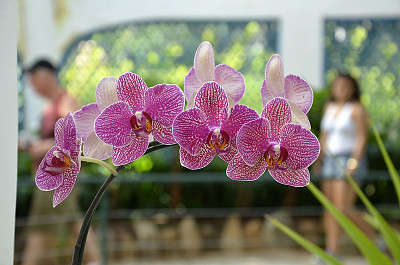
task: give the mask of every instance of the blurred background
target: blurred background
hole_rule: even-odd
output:
[[[42,107],[47,102],[35,94],[23,71],[39,58],[47,58],[56,64],[60,85],[84,105],[95,101],[95,90],[98,83],[104,76],[118,76],[125,72],[135,72],[143,78],[149,87],[162,83],[174,83],[184,89],[184,77],[193,65],[194,54],[199,44],[207,39],[213,46],[216,64],[228,64],[243,74],[246,82],[246,94],[240,102],[260,112],[262,107],[259,91],[265,74],[265,66],[271,54],[278,53],[282,56],[286,74],[299,75],[311,85],[314,91],[314,102],[309,114],[313,133],[318,135],[322,109],[329,96],[328,87],[338,71],[348,71],[360,81],[362,96],[361,100],[376,123],[396,167],[400,167],[400,41],[400,3],[396,0],[375,1],[295,0],[271,1],[252,0],[242,1],[163,1],[49,0],[37,1],[19,0],[18,64],[19,126],[21,137],[35,137],[39,131]],[[226,163],[217,158],[206,168],[193,172],[180,166],[178,147],[169,147],[138,159],[114,181],[103,199],[93,221],[93,228],[97,235],[96,246],[99,250],[99,264],[124,264],[179,259],[186,256],[195,259],[218,253],[240,253],[246,257],[256,257],[253,262],[232,264],[266,264],[261,254],[278,247],[287,247],[297,252],[296,244],[275,230],[264,218],[265,214],[272,214],[318,244],[322,244],[323,236],[320,219],[322,209],[307,189],[291,190],[277,183],[266,173],[259,180],[249,183],[237,183],[225,176]],[[374,138],[370,137],[368,148],[369,172],[361,187],[369,198],[392,224],[399,226],[400,215],[392,185]],[[19,151],[15,255],[15,264],[23,264],[23,256],[29,228],[28,215],[35,187],[30,155]],[[101,168],[84,163],[76,184],[79,191],[79,207],[83,214],[108,173]],[[40,264],[68,264],[76,237],[69,232],[54,231],[55,239],[43,253]],[[56,220],[60,223],[72,223],[80,220],[60,215]],[[38,223],[50,226],[49,218],[44,217]],[[357,253],[349,242],[349,251]]]

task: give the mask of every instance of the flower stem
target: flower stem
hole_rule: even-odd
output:
[[[101,160],[89,157],[86,157],[82,156],[81,159],[82,161],[94,163],[98,164],[106,168],[115,176],[119,175],[118,174],[118,172],[109,164]]]
[[[123,165],[118,167],[114,170],[117,174],[111,174],[105,181],[100,188],[93,200],[86,213],[76,242],[74,251],[72,259],[72,265],[81,265],[82,263],[85,244],[91,221],[95,211],[96,210],[101,198],[107,189],[110,184],[120,171],[124,169]],[[156,150],[170,146],[171,145],[164,145],[154,141],[149,143],[149,147],[144,155],[152,152]]]

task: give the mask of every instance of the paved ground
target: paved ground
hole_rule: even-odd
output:
[[[276,249],[264,251],[235,253],[233,252],[226,253],[222,252],[217,254],[205,254],[200,257],[185,258],[181,257],[177,258],[153,259],[149,258],[143,259],[136,259],[134,260],[109,264],[112,265],[176,265],[222,265],[226,264],[233,265],[288,265],[292,264],[299,265],[308,265],[315,264],[315,258],[304,250],[290,248],[292,249]],[[349,265],[367,265],[368,263],[359,255],[352,254],[341,257],[344,264]]]

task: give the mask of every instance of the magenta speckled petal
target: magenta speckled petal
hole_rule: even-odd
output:
[[[112,158],[113,163],[117,166],[127,164],[138,159],[139,158],[146,152],[148,145],[148,138],[147,136],[143,137],[135,137],[134,133],[132,131],[132,140],[128,145],[121,147],[114,147]]]
[[[132,114],[128,105],[124,102],[117,102],[104,109],[102,113],[98,117],[95,121],[95,131],[97,136],[104,142],[108,144],[116,147],[120,147],[128,144],[131,140],[131,136],[132,128],[130,124],[130,119],[133,114]]]
[[[137,111],[143,111],[145,103],[144,98],[145,93],[148,89],[147,86],[141,77],[133,73],[125,73],[119,77],[117,87],[117,92],[118,100],[126,102],[130,107],[133,113]]]
[[[110,157],[111,157],[113,151],[113,147],[101,141],[94,132],[88,136],[85,143],[83,147],[83,153],[85,157],[89,157],[101,160],[104,160]]]
[[[269,123],[267,119],[263,118],[259,118],[245,124],[241,127],[237,136],[236,144],[240,154],[248,165],[254,165],[259,158],[263,156],[264,153],[268,146],[270,137]]]
[[[269,172],[274,179],[278,182],[282,184],[297,187],[303,187],[309,184],[310,180],[310,176],[309,171],[306,167],[305,169],[297,170],[291,170],[281,171],[273,170],[269,170]]]
[[[194,60],[194,68],[196,69],[196,73],[198,78],[201,83],[204,83],[208,81],[214,81],[215,67],[214,55],[212,46],[209,42],[205,41],[200,44],[196,52]]]
[[[53,207],[57,206],[60,203],[69,195],[73,188],[77,177],[77,175],[79,172],[80,166],[77,164],[71,166],[71,168],[64,173],[62,175],[63,181],[61,185],[57,188],[55,189],[53,197]]]
[[[284,70],[283,63],[281,57],[277,54],[271,56],[266,66],[265,80],[265,84],[262,85],[261,90],[261,94],[263,106],[270,100],[271,95],[274,97],[284,97]]]
[[[108,76],[109,77],[104,77],[98,84],[97,88],[96,89],[96,100],[100,110],[103,110],[110,105],[118,101],[117,92],[117,85],[118,81],[119,80],[114,77]]]
[[[269,102],[265,107],[262,112],[261,116],[269,120],[270,126],[271,134],[275,141],[280,136],[282,127],[286,124],[291,122],[292,120],[291,110],[288,101],[283,98],[275,98]]]
[[[188,102],[188,108],[190,108],[194,106],[194,99],[195,95],[199,89],[200,89],[203,84],[198,78],[196,72],[195,67],[191,68],[187,75],[185,76],[184,83],[184,92],[186,99]]]
[[[56,145],[66,150],[76,149],[76,128],[74,119],[71,113],[70,113],[64,118],[62,118],[57,121],[55,125],[54,134]]]
[[[244,124],[248,122],[256,119],[260,117],[259,116],[256,111],[250,108],[245,105],[237,104],[232,108],[228,117],[225,121],[222,122],[221,129],[225,129],[228,132],[230,139],[231,142],[236,142],[236,137],[239,130]]]
[[[152,134],[156,140],[163,144],[167,145],[171,145],[176,143],[176,141],[173,136],[173,132],[172,127],[173,126],[167,127],[156,121],[154,122],[153,123],[153,129]]]
[[[178,144],[185,149],[192,155],[197,155],[202,145],[205,144],[209,131],[208,125],[204,113],[200,110],[196,108],[192,108],[185,111],[178,115],[173,124],[173,135]]]
[[[196,107],[203,111],[207,119],[208,124],[210,128],[215,127],[219,127],[222,121],[227,118],[228,104],[228,99],[226,94],[224,90],[218,83],[214,82],[206,82],[198,92],[195,99],[195,107]]]
[[[76,137],[82,139],[84,143],[91,133],[92,134],[94,131],[94,122],[101,112],[99,108],[97,103],[92,103],[82,107],[82,108],[74,113],[73,116],[75,120],[77,133]]]
[[[296,104],[290,101],[288,101],[289,104],[291,109],[292,119],[291,123],[298,124],[309,130],[311,129],[311,125],[307,116]]]
[[[238,152],[236,144],[236,142],[233,142],[233,141],[229,143],[229,147],[230,149],[228,153],[224,154],[220,154],[219,157],[226,162],[229,163]]]
[[[47,191],[52,190],[58,187],[62,184],[62,176],[61,174],[57,175],[52,175],[44,171],[44,170],[46,166],[46,159],[49,157],[54,157],[53,152],[60,149],[56,146],[53,146],[46,154],[44,158],[42,160],[40,164],[36,173],[35,181],[38,188],[41,190]]]
[[[307,82],[301,78],[297,76],[293,75],[289,75],[285,77],[285,98],[290,101],[296,104],[303,112],[307,114],[311,107],[313,102],[313,92],[311,88]]]
[[[320,146],[317,137],[310,131],[304,128],[299,125],[291,124],[287,124],[282,128],[281,145],[285,147],[288,152],[288,156],[286,162],[289,169],[296,170],[306,168],[312,164],[317,158],[319,154],[320,150]]]
[[[228,97],[232,98],[236,104],[243,96],[245,92],[245,83],[244,78],[242,74],[231,67],[225,64],[221,64],[215,67],[215,80],[218,84],[222,86],[226,93]]]
[[[265,172],[267,163],[261,158],[260,158],[255,162],[254,166],[249,166],[243,159],[240,155],[241,154],[237,154],[230,162],[227,168],[226,173],[228,177],[234,180],[245,181],[252,181],[257,179]]]
[[[183,111],[184,107],[184,96],[181,90],[177,85],[171,84],[162,84],[149,88],[145,93],[145,110],[151,117],[153,121],[157,121],[168,127],[172,126],[172,124],[177,115]]]
[[[181,146],[180,151],[180,159],[181,165],[192,170],[194,170],[202,168],[206,166],[213,160],[214,156],[214,155],[210,149],[206,145],[202,145],[200,149],[198,155],[194,156],[192,155],[183,148]]]

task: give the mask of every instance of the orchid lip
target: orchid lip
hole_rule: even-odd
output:
[[[152,119],[150,115],[145,111],[138,111],[133,115],[131,116],[130,120],[130,124],[134,132],[137,136],[146,136],[150,134],[152,130]]]
[[[221,155],[228,153],[230,150],[230,143],[229,145],[230,138],[228,133],[223,129],[216,128],[216,129],[210,131],[207,138],[206,142],[207,144],[216,154]]]
[[[273,143],[269,145],[264,154],[264,158],[268,165],[268,169],[280,170],[283,171],[287,169],[287,165],[285,161],[286,161],[288,156],[288,152],[286,148],[282,146],[277,143]]]
[[[45,166],[44,171],[53,176],[61,174],[66,172],[71,166],[72,162],[69,156],[69,155],[64,152],[59,150],[55,150],[52,155],[53,156],[48,156],[45,161]]]

